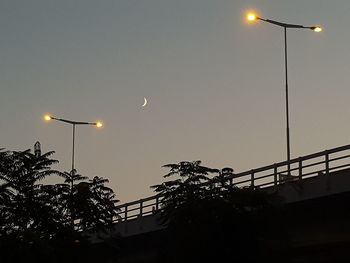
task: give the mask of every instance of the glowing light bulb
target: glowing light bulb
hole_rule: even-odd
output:
[[[323,30],[322,27],[318,26],[317,26],[313,28],[313,31],[317,32],[321,32]]]
[[[248,13],[247,16],[247,20],[250,21],[255,21],[257,18],[256,14],[252,13]]]

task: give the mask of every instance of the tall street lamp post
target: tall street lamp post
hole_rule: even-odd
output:
[[[253,13],[248,13],[247,16],[247,20],[251,22],[259,20],[262,21],[281,27],[284,29],[284,49],[285,83],[285,88],[286,110],[286,127],[287,149],[287,157],[288,175],[290,175],[290,143],[289,120],[289,107],[288,86],[288,77],[287,44],[287,28],[303,29],[307,29],[312,30],[315,32],[321,32],[322,28],[319,26],[306,26],[294,24],[285,23],[269,19],[265,19],[260,17]]]
[[[47,121],[54,120],[70,124],[72,125],[72,164],[72,168],[71,172],[73,177],[75,166],[74,168],[75,149],[75,129],[77,125],[92,125],[97,127],[98,128],[102,127],[103,126],[102,122],[98,121],[99,122],[82,122],[70,120],[59,118],[54,117],[49,115],[45,115],[44,118]]]

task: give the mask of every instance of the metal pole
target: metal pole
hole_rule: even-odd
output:
[[[75,145],[75,123],[73,123],[72,131],[72,162],[71,179],[71,188],[70,195],[71,209],[71,224],[73,231],[74,229],[74,223],[73,206],[73,190],[74,184],[73,180],[74,174],[74,163]]]
[[[289,123],[289,107],[288,88],[288,77],[287,58],[287,27],[284,27],[284,33],[285,59],[285,83],[286,103],[286,127],[287,147],[287,161],[288,171],[288,175],[290,175],[290,142]]]
[[[73,177],[74,173],[74,165],[75,149],[75,128],[76,124],[73,123],[72,126],[73,124],[73,131],[72,146],[72,173],[71,171]]]

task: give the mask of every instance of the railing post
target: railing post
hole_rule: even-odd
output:
[[[252,187],[253,190],[255,188],[254,179],[254,170],[251,170],[251,186],[249,187]]]
[[[127,221],[127,219],[128,207],[129,206],[125,205],[124,212],[124,221]]]
[[[144,200],[140,199],[140,212],[139,216],[142,217],[143,213],[143,201]]]
[[[327,190],[330,190],[331,186],[331,179],[329,175],[330,175],[329,170],[329,153],[327,149],[325,152],[325,172],[327,179]]]
[[[303,169],[302,164],[302,159],[303,158],[299,157],[299,163],[298,161],[299,165],[299,168],[298,166],[299,169],[298,168],[299,171],[299,180],[302,180],[302,175],[303,177],[302,172],[302,167]]]
[[[156,211],[158,211],[159,207],[159,196],[157,196],[156,199]]]
[[[277,165],[275,162],[274,167],[274,186],[277,187],[277,179],[278,181],[277,174]]]
[[[329,174],[329,154],[327,149],[325,152],[325,172],[328,177]]]

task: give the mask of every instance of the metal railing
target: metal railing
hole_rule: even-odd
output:
[[[345,169],[350,167],[350,145],[343,146],[323,151],[292,159],[289,161],[285,161],[266,166],[232,175],[232,186],[243,187],[263,188],[270,187],[277,187],[278,185],[293,181],[299,181],[308,178],[318,176],[328,176],[333,172]],[[150,197],[126,203],[118,206],[120,210],[117,217],[116,222],[126,221],[154,214],[161,206],[161,196],[154,195]]]

